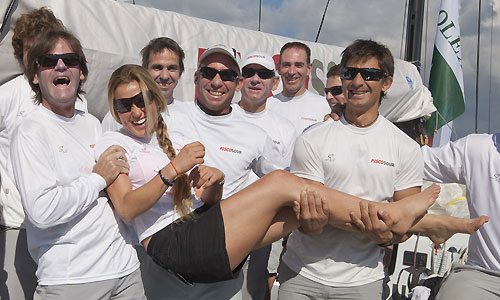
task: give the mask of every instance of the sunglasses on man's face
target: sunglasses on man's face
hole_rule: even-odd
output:
[[[82,59],[81,59],[80,55],[79,55],[75,53],[66,53],[64,54],[47,54],[37,57],[36,62],[36,63],[42,67],[47,67],[54,68],[57,64],[60,58],[61,59],[67,67],[75,67],[80,65]]]
[[[275,76],[275,75],[274,71],[266,69],[258,69],[248,68],[244,68],[242,71],[242,76],[245,78],[250,78],[254,76],[256,74],[262,79],[269,79]]]
[[[384,77],[385,76],[387,76],[387,73],[379,69],[373,68],[360,68],[348,67],[344,67],[341,71],[341,78],[344,79],[348,80],[352,80],[356,77],[359,72],[365,81],[378,81]]]
[[[334,96],[336,96],[342,94],[342,86],[338,85],[340,86],[334,86],[327,88],[324,89],[326,96],[329,92],[330,93]]]
[[[143,108],[145,107],[145,103],[142,92],[141,92],[136,95],[132,97],[128,98],[123,98],[115,99],[114,102],[114,107],[117,112],[121,114],[126,113],[131,111],[132,107],[132,105],[134,105],[139,108]],[[151,91],[147,91],[149,92],[150,100],[151,100],[153,95]]]
[[[199,69],[199,71],[202,77],[211,80],[212,80],[218,73],[222,81],[235,81],[238,77],[239,76],[237,72],[231,69],[227,69],[219,70],[209,67],[204,66]]]

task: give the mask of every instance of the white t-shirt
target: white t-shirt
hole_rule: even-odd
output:
[[[38,266],[36,274],[40,285],[77,284],[118,278],[129,274],[138,269],[139,263],[136,253],[131,244],[127,243],[122,235],[126,228],[115,214],[106,197],[100,195],[107,184],[102,177],[92,171],[95,164],[93,147],[101,135],[101,127],[99,121],[88,113],[76,111],[74,117],[66,118],[56,114],[39,105],[33,112],[22,121],[13,134],[12,139],[11,154],[13,170],[26,214],[26,224],[28,247],[31,254]]]
[[[23,119],[28,116],[37,106],[34,101],[35,95],[30,86],[27,79],[24,75],[20,75],[0,86],[0,185],[0,209],[1,213],[0,220],[0,224],[15,227],[24,227],[24,221],[25,217],[19,193],[13,179],[9,173],[12,168],[11,164],[10,153],[11,136],[14,130]],[[82,111],[87,111],[87,100],[82,95],[82,100],[75,101],[75,109]]]
[[[470,235],[468,251],[467,265],[475,266],[493,271],[500,272],[500,254],[499,250],[500,240],[500,152],[500,134],[472,134],[438,148],[422,147],[425,166],[424,171],[424,179],[442,183],[458,183],[465,184],[467,188],[467,200],[471,219],[484,215],[490,216],[489,222],[483,225],[477,232]]]
[[[101,154],[110,146],[115,145],[120,145],[127,151],[126,156],[130,166],[129,177],[131,181],[133,190],[137,189],[145,184],[158,174],[157,171],[161,169],[171,161],[158,145],[155,135],[140,138],[130,135],[124,128],[117,132],[106,132],[96,145],[95,150],[95,158],[98,159]],[[153,207],[144,213],[136,217],[132,222],[136,233],[141,241],[162,229],[180,217],[175,211],[172,188],[168,188],[164,194]],[[193,192],[193,210],[203,205],[202,201],[195,197]]]
[[[359,128],[349,125],[343,117],[337,122],[330,120],[313,126],[307,130],[297,139],[291,164],[291,172],[300,177],[320,182],[326,186],[365,199],[378,202],[387,201],[393,197],[394,192],[422,185],[423,164],[422,155],[417,144],[391,123],[380,115],[376,122],[368,128]],[[320,235],[306,235],[297,230],[293,231],[288,241],[288,247],[282,261],[289,267],[309,279],[325,285],[339,287],[358,286],[374,282],[384,277],[382,261],[384,249],[378,246],[364,234],[345,231],[326,225]]]
[[[330,113],[331,110],[327,101],[324,97],[306,90],[304,94],[294,97],[286,97],[281,93],[272,97],[268,98],[266,106],[272,111],[285,118],[295,125],[296,129],[299,134],[303,132],[309,126],[318,122],[322,122],[325,115]]]
[[[227,198],[250,184],[248,178],[252,171],[260,177],[274,170],[285,168],[288,164],[283,157],[277,157],[279,152],[270,137],[260,128],[246,121],[234,113],[218,116],[211,116],[202,111],[195,102],[185,102],[171,110],[167,124],[169,134],[175,135],[178,131],[193,141],[200,141],[205,147],[205,164],[220,169],[225,175],[223,198]]]
[[[266,132],[278,148],[280,157],[283,157],[285,161],[289,164],[293,151],[293,146],[298,135],[293,124],[285,118],[266,108],[260,112],[254,113],[246,111],[237,104],[232,104],[233,109],[233,113],[238,115],[247,121],[257,126]]]

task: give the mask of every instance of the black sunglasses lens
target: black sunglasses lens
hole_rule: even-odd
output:
[[[358,69],[357,68],[343,67],[341,71],[341,78],[345,79],[350,80],[354,79],[355,77],[358,73]]]
[[[74,53],[71,53],[67,54],[63,54],[62,56],[63,62],[64,62],[66,66],[70,66],[72,67],[77,66],[80,64],[81,60],[80,56],[78,54]]]
[[[367,68],[368,69],[360,69],[360,72],[362,76],[365,81],[377,81],[381,79],[383,77],[384,73],[380,70]]]
[[[336,96],[342,94],[342,87],[340,86],[333,86],[329,88],[325,88],[325,95],[329,93],[329,92],[334,96]]]
[[[125,113],[130,111],[132,106],[132,100],[128,99],[118,99],[114,100],[114,106],[117,112],[120,113]]]
[[[221,80],[226,81],[234,81],[238,77],[238,73],[233,70],[229,69],[225,69],[223,70],[219,70],[218,72],[220,76]]]
[[[202,67],[201,66],[200,71],[201,76],[207,79],[211,80],[218,74],[218,70],[208,67]]]

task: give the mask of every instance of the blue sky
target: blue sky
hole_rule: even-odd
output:
[[[405,1],[397,0],[379,0],[375,1],[357,0],[331,0],[321,34],[318,42],[344,47],[359,38],[370,38],[386,44],[396,58],[400,57],[405,5]],[[479,87],[478,133],[488,132],[488,119],[491,114],[490,128],[492,132],[500,132],[500,118],[496,117],[500,112],[499,96],[500,91],[494,87],[500,86],[500,61],[497,56],[500,51],[500,42],[498,38],[500,24],[496,12],[493,13],[493,47],[490,47],[491,33],[492,7],[496,10],[500,4],[500,0],[482,1],[481,20],[480,76]],[[262,16],[261,31],[309,41],[314,41],[327,0],[262,0]],[[258,29],[259,0],[251,0],[135,0],[136,4],[172,11],[196,17],[254,30]],[[455,121],[455,128],[458,138],[475,131],[475,91],[478,1],[459,0],[461,38],[466,104],[466,112]],[[428,80],[440,1],[428,1],[428,14],[424,18],[424,40],[426,17],[428,21],[427,38],[427,54],[424,58],[425,49],[422,49],[422,61],[426,71],[425,78]],[[493,49],[491,87],[490,91],[490,49]],[[490,110],[489,105],[490,92],[492,101]]]

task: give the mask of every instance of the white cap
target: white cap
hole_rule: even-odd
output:
[[[275,63],[271,56],[265,53],[256,51],[254,51],[250,53],[245,57],[242,67],[243,68],[248,65],[253,64],[257,64],[262,66],[269,70],[274,71],[275,71]]]
[[[235,62],[238,67],[238,71],[240,68],[240,58],[236,50],[236,49],[227,46],[223,44],[218,44],[209,48],[205,51],[202,54],[199,59],[198,65],[200,65],[203,60],[210,55],[216,53],[220,53],[224,54],[228,56]]]

